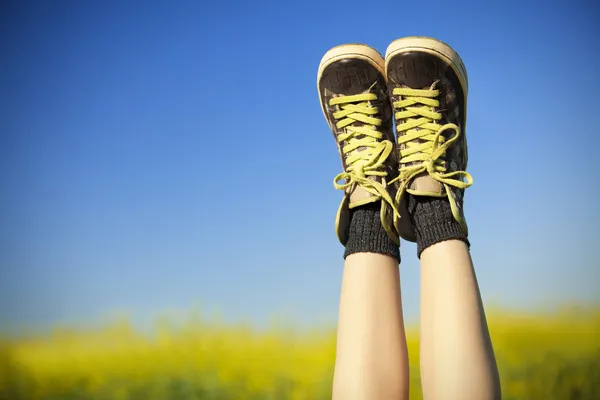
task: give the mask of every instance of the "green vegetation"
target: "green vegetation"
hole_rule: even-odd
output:
[[[81,331],[58,329],[43,337],[3,340],[0,345],[0,400],[72,400],[76,399],[119,400],[185,400],[197,399],[216,400],[272,400],[329,399],[335,351],[335,337],[333,329],[319,329],[303,332],[277,327],[261,332],[242,326],[236,326],[196,320],[177,328],[157,327],[155,336],[150,338],[137,332],[127,323],[116,323],[99,330]],[[504,399],[577,400],[597,399],[600,394],[600,310],[571,310],[550,315],[490,312],[489,319],[495,350],[500,367]],[[415,329],[408,332],[411,361],[411,398],[421,398],[418,368],[418,336]]]

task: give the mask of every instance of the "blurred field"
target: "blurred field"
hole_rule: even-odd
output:
[[[0,400],[140,399],[183,400],[197,399],[218,400],[268,399],[289,400],[329,398],[335,354],[335,334],[333,329],[300,330],[276,326],[260,331],[240,325],[230,325],[191,317],[186,323],[178,325],[165,322],[158,324],[154,336],[142,335],[125,322],[117,322],[104,328],[90,331],[57,329],[45,336],[2,340],[0,347]],[[571,309],[551,314],[522,314],[514,312],[490,311],[488,315],[496,353],[501,370],[504,399],[576,400],[600,399],[600,309]],[[421,398],[418,367],[418,334],[413,329],[409,334],[411,362],[411,398]]]

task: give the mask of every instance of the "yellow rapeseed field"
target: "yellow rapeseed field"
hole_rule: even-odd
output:
[[[335,332],[332,328],[308,330],[288,329],[278,326],[258,331],[242,325],[231,325],[192,318],[182,326],[159,325],[152,336],[136,332],[128,322],[118,322],[104,328],[91,331],[57,329],[46,336],[3,340],[0,345],[0,400],[39,400],[106,399],[125,400],[256,399],[275,400],[326,399],[330,397],[335,350]],[[500,368],[504,399],[577,400],[600,399],[600,309],[570,309],[551,314],[491,311],[488,317]],[[408,333],[411,362],[411,398],[421,398],[418,367],[418,334],[415,328]]]

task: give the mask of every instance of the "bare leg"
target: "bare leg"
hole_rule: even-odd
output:
[[[479,291],[468,248],[468,228],[463,212],[464,190],[474,182],[467,170],[468,151],[465,132],[468,82],[465,66],[459,55],[448,45],[436,39],[423,37],[405,37],[392,42],[387,48],[385,63],[391,95],[390,99],[395,112],[397,139],[400,150],[400,187],[396,196],[397,202],[408,199],[408,211],[397,223],[400,234],[408,240],[416,240],[421,263],[421,374],[424,399],[429,400],[484,400],[500,398],[499,377]]]
[[[463,400],[477,400],[500,399],[500,385],[497,367],[477,282],[468,248],[464,242],[457,240],[450,240],[432,245],[421,253],[421,375],[424,399]]]
[[[335,178],[335,188],[346,191],[336,218],[337,237],[345,247],[345,262],[339,313],[337,352],[332,397],[337,400],[404,400],[408,398],[408,358],[401,303],[398,266],[400,258],[398,233],[393,225],[393,215],[399,213],[392,198],[395,185],[388,184],[394,181],[398,171],[397,158],[393,157],[394,141],[392,113],[389,105],[383,57],[376,50],[364,45],[350,44],[332,48],[324,55],[319,66],[317,82],[322,109],[336,140],[345,171]]]
[[[391,257],[379,254],[365,253],[356,253],[347,257],[344,268],[339,314],[337,344],[337,354],[334,381],[333,398],[342,400],[363,399],[371,400],[408,399],[408,358],[400,295],[398,262]]]

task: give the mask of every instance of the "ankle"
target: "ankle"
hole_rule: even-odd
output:
[[[383,227],[381,221],[381,201],[358,207],[352,210],[349,232],[349,237],[344,254],[344,258],[352,254],[359,253],[373,253],[387,255],[392,257],[400,262],[400,257],[399,246],[390,237]]]
[[[409,195],[408,206],[412,221],[415,230],[417,242],[417,251],[419,258],[424,250],[433,245],[444,241],[453,240],[460,240],[470,246],[467,236],[467,234],[461,225],[454,217],[449,202],[447,198],[443,198]]]

